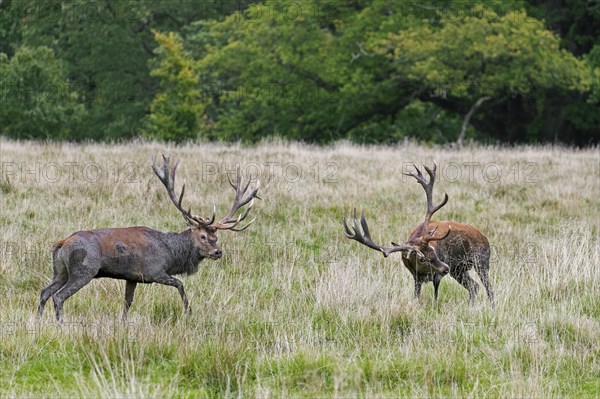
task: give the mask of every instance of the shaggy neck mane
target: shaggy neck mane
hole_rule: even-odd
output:
[[[169,274],[192,274],[198,271],[199,262],[205,259],[194,245],[194,241],[191,235],[191,228],[180,233],[167,233],[168,247],[173,257],[173,261],[169,268]]]

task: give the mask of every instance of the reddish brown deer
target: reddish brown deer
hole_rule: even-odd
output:
[[[163,155],[162,167],[158,166],[154,157],[152,161],[152,169],[166,188],[169,197],[189,225],[188,229],[180,233],[165,233],[146,227],[108,228],[76,232],[67,238],[58,242],[53,248],[53,262],[54,276],[52,282],[42,290],[38,312],[38,318],[42,316],[46,301],[52,296],[55,307],[57,320],[62,322],[62,308],[65,301],[93,279],[103,277],[126,280],[125,303],[122,318],[126,319],[138,283],[157,283],[176,287],[182,299],[185,313],[190,310],[182,282],[172,275],[191,274],[198,272],[199,262],[206,258],[218,259],[223,255],[217,243],[216,230],[244,231],[254,220],[242,227],[237,227],[248,216],[258,192],[259,184],[246,196],[250,180],[242,187],[239,169],[235,184],[228,180],[235,191],[235,197],[233,205],[225,217],[215,223],[215,211],[211,218],[198,217],[182,207],[182,201],[185,190],[184,184],[178,199],[175,193],[175,177],[178,161],[171,165],[169,159]],[[236,212],[249,203],[248,208],[235,218]]]
[[[478,284],[469,276],[468,272],[472,267],[476,270],[487,292],[490,301],[493,305],[493,293],[489,280],[489,269],[490,247],[487,238],[478,230],[472,226],[451,221],[431,221],[432,215],[445,205],[449,199],[447,193],[442,202],[436,206],[433,205],[432,193],[436,175],[436,162],[432,170],[424,166],[430,178],[428,182],[415,164],[416,173],[412,172],[404,175],[413,176],[425,190],[427,202],[427,209],[424,221],[416,226],[405,243],[401,244],[392,243],[392,247],[384,247],[372,242],[368,225],[363,211],[360,220],[360,225],[356,217],[356,209],[354,213],[353,232],[348,226],[344,217],[343,222],[346,236],[382,253],[386,257],[395,252],[402,252],[402,259],[405,266],[413,275],[415,288],[414,293],[415,297],[419,299],[422,284],[431,281],[434,285],[434,297],[437,302],[439,285],[443,277],[448,273],[468,290],[471,303],[475,299],[478,289]]]

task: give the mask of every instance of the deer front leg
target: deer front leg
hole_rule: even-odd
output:
[[[164,274],[155,279],[154,282],[175,287],[178,289],[180,295],[183,302],[184,308],[184,312],[191,313],[189,306],[188,300],[185,293],[183,283],[178,279],[168,275],[169,274]]]
[[[443,277],[444,276],[438,273],[437,273],[433,275],[434,294],[435,301],[437,304],[438,298],[438,292],[439,286]]]
[[[415,299],[419,300],[421,291],[422,281],[415,276],[414,279],[414,295]]]
[[[127,319],[128,312],[133,300],[134,294],[137,284],[137,282],[131,281],[126,281],[125,300],[124,309],[122,317],[122,321],[125,322]]]

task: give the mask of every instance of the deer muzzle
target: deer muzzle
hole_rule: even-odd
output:
[[[446,263],[439,261],[435,266],[437,272],[442,275],[444,276],[448,274],[450,272],[450,268],[449,267]]]
[[[210,258],[216,260],[221,258],[222,256],[222,251],[218,248],[214,248],[210,253]]]

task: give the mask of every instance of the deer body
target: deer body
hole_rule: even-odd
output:
[[[222,254],[215,242],[201,241],[195,239],[196,234],[190,229],[180,233],[164,233],[145,227],[130,227],[128,228],[110,228],[77,232],[56,244],[53,251],[53,264],[54,274],[52,282],[42,291],[38,314],[42,315],[46,301],[53,295],[58,320],[62,320],[62,306],[65,301],[93,279],[103,277],[126,280],[128,295],[123,316],[126,317],[133,298],[133,294],[137,283],[158,283],[178,287],[187,312],[188,304],[182,282],[171,276],[181,274],[192,274],[197,272],[200,261],[207,257],[218,259]]]
[[[53,248],[53,266],[54,274],[51,283],[41,291],[38,313],[38,318],[42,316],[46,302],[52,296],[55,306],[57,320],[62,322],[62,307],[64,302],[93,279],[102,277],[126,280],[124,320],[132,303],[135,289],[138,283],[159,283],[177,288],[183,302],[185,312],[189,311],[188,301],[181,281],[173,276],[183,274],[192,274],[198,271],[199,264],[204,258],[219,259],[223,254],[218,246],[216,233],[218,229],[240,231],[246,229],[252,222],[241,228],[235,228],[248,214],[257,195],[258,187],[251,191],[248,196],[244,197],[250,183],[242,187],[239,172],[236,184],[230,182],[236,193],[234,204],[228,214],[216,223],[214,214],[210,219],[192,215],[190,211],[185,211],[181,205],[184,192],[184,187],[178,199],[174,192],[174,184],[177,162],[171,167],[168,158],[164,157],[162,169],[158,167],[154,160],[152,166],[154,171],[165,186],[172,201],[188,223],[189,228],[181,233],[165,233],[146,227],[110,228],[80,231],[58,242]],[[248,203],[251,203],[241,215],[234,217],[237,211]]]
[[[429,244],[441,262],[447,264],[449,268],[449,275],[459,282],[469,293],[470,301],[474,300],[478,291],[478,284],[469,276],[468,271],[474,268],[486,289],[489,298],[493,303],[493,293],[489,281],[489,269],[490,247],[488,240],[480,231],[471,225],[448,221],[431,221],[426,230],[421,222],[409,235],[408,241],[413,242],[421,237],[423,231],[434,231],[449,232],[444,239],[431,241]],[[439,285],[444,274],[427,265],[420,262],[416,253],[407,252],[402,254],[402,260],[406,268],[410,271],[414,278],[415,288],[415,297],[419,298],[422,284],[431,281],[434,285],[434,296],[437,301]]]
[[[173,275],[196,273],[200,261],[207,257],[218,259],[221,255],[221,251],[216,245],[203,247],[196,243],[191,230],[186,230],[180,233],[165,233],[145,227],[131,227],[127,228],[112,228],[77,232],[56,244],[54,254],[55,269],[77,265],[70,265],[69,260],[74,251],[81,250],[97,269],[96,277],[107,277],[143,283],[154,283],[157,276],[164,274]]]

